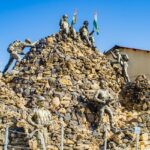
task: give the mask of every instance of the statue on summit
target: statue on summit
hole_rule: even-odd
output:
[[[67,39],[65,38],[70,37],[74,39],[74,41],[77,37],[76,31],[73,26],[74,25],[72,22],[71,26],[69,25],[68,20],[68,15],[66,14],[65,16],[64,14],[60,20],[59,27],[60,25],[60,32],[62,36],[62,38]]]
[[[63,38],[66,39],[69,35],[69,31],[70,29],[68,21],[68,15],[63,15],[61,19],[60,20],[59,27],[60,25],[60,33],[61,33]]]
[[[84,21],[83,24],[83,25],[80,29],[79,31],[81,39],[86,42],[88,46],[93,47],[94,47],[94,39],[92,35],[93,35],[94,31],[94,30],[90,33],[89,34],[89,29],[88,28],[89,22],[88,21]]]
[[[3,74],[5,74],[5,73],[9,68],[12,63],[13,63],[14,59],[18,62],[22,61],[21,60],[21,59],[20,55],[24,55],[24,51],[23,53],[24,48],[29,47],[34,47],[35,45],[35,43],[30,43],[32,42],[28,39],[25,39],[25,42],[19,41],[20,40],[15,40],[14,42],[10,44],[7,50],[10,54],[10,57],[8,62],[3,71]]]

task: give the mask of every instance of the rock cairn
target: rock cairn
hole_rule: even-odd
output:
[[[5,141],[5,137],[4,136],[5,132],[5,128],[9,126],[13,127],[12,128],[17,125],[17,121],[21,120],[22,117],[22,120],[25,116],[22,115],[24,114],[23,112],[27,110],[25,107],[26,102],[24,98],[19,94],[17,94],[12,90],[8,84],[6,84],[4,78],[0,77],[0,145],[3,145]]]
[[[118,99],[121,88],[124,83],[122,76],[118,78],[115,70],[111,66],[107,58],[96,50],[94,50],[88,47],[78,38],[76,42],[69,37],[65,42],[62,40],[58,41],[54,36],[49,36],[44,39],[44,43],[39,41],[36,47],[31,49],[22,60],[14,69],[11,74],[6,74],[4,78],[2,78],[4,85],[8,92],[4,95],[8,95],[12,92],[11,100],[7,102],[7,98],[2,99],[2,102],[6,108],[10,105],[11,118],[15,118],[9,121],[11,130],[21,131],[27,134],[35,130],[34,127],[29,124],[27,118],[36,106],[37,102],[41,100],[45,100],[52,115],[52,124],[47,128],[48,132],[48,143],[47,150],[56,150],[60,149],[61,137],[61,127],[64,126],[64,150],[98,150],[103,147],[104,142],[106,125],[109,125],[109,117],[105,113],[101,125],[99,125],[98,120],[97,107],[91,101],[95,92],[100,88],[99,84],[101,79],[105,79],[107,83],[107,87],[114,95],[116,102],[110,105],[110,106],[114,113],[114,121],[117,129],[128,129],[126,130],[120,130],[114,131],[108,127],[108,149],[115,150],[129,149],[136,147],[134,142],[135,138],[134,134],[129,131],[129,128],[133,128],[137,122],[143,123],[145,126],[143,131],[148,133],[148,126],[149,121],[144,118],[142,113],[135,110],[127,110],[126,107],[121,106]],[[32,148],[33,150],[37,150],[38,146],[35,139],[28,139],[27,135],[28,142],[25,140],[23,146]],[[18,137],[12,136],[11,141],[19,142]],[[2,128],[4,131],[5,123],[1,121]],[[5,116],[5,111],[3,108],[1,116]],[[145,140],[146,134],[141,141],[142,142]],[[60,116],[63,117],[63,123],[60,119]],[[149,144],[143,143],[145,147]],[[4,138],[4,134],[0,136]],[[147,110],[146,114],[149,115]],[[0,96],[1,99],[2,94]]]
[[[123,98],[124,100],[122,101],[128,105],[127,107],[130,109],[147,110],[149,110],[150,108],[150,82],[146,77],[145,75],[139,75],[135,80],[135,81],[128,84],[124,87],[123,92]]]
[[[134,126],[140,126],[142,130],[142,132],[140,136],[140,144],[139,142],[140,147],[142,150],[150,148],[150,138],[149,134],[150,128],[150,82],[146,77],[145,75],[139,75],[134,81],[125,85],[121,92],[121,96],[120,100],[124,113],[126,113],[126,120],[125,118],[128,127],[133,125]],[[133,147],[135,146],[134,144]]]

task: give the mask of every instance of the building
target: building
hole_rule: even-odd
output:
[[[131,48],[115,45],[115,46],[106,52],[104,53],[108,58],[112,59],[112,56],[110,52],[116,50],[114,49],[119,49],[121,54],[127,54],[129,57],[129,62],[128,73],[131,80],[132,82],[138,75],[142,75],[145,74],[150,80],[150,52],[149,50],[145,50],[133,48]]]

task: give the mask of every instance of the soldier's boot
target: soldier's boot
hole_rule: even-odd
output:
[[[9,59],[9,60],[2,73],[3,73],[4,76],[5,72],[7,72],[7,71],[13,62],[14,59],[11,55]]]

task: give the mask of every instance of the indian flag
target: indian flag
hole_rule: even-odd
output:
[[[95,13],[94,16],[93,27],[94,25],[94,30],[97,34],[98,36],[99,32],[99,29],[97,21],[97,13]]]
[[[75,10],[73,16],[72,23],[71,21],[71,26],[75,25],[77,21],[77,10]]]

